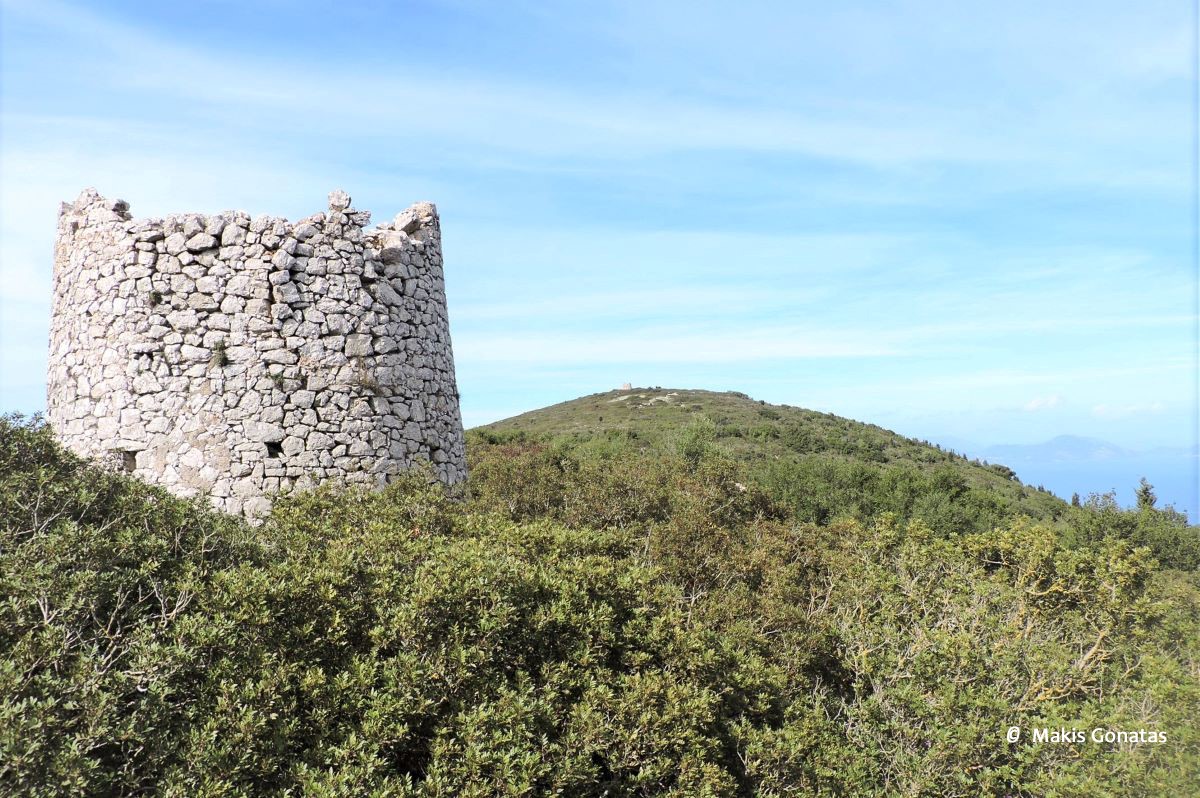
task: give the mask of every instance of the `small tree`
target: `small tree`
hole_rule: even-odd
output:
[[[1139,486],[1136,490],[1137,507],[1141,510],[1154,508],[1157,499],[1152,486],[1145,477],[1141,477]]]

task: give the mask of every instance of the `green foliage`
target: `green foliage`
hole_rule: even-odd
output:
[[[1001,464],[991,464],[986,467],[1008,480],[1016,480],[1018,475],[1010,468]]]
[[[717,436],[717,425],[706,416],[697,416],[679,431],[673,443],[675,452],[686,462],[694,467],[701,460],[714,453],[714,442]]]
[[[0,788],[29,795],[158,793],[179,795],[348,794],[438,795],[571,794],[734,795],[738,784],[734,720],[754,723],[771,685],[745,672],[735,647],[711,628],[691,623],[671,584],[631,554],[639,547],[622,534],[572,530],[545,521],[520,524],[463,509],[420,479],[402,480],[380,493],[324,489],[282,500],[267,524],[256,532],[119,476],[93,470],[56,450],[45,429],[6,424],[3,430],[3,655],[0,695]]]
[[[714,439],[718,424],[699,422],[668,452],[625,433],[536,442],[520,433],[472,434],[470,498],[449,497],[423,474],[409,474],[377,493],[328,486],[280,500],[268,522],[256,529],[64,454],[37,422],[5,419],[0,431],[0,795],[754,796],[1187,795],[1200,778],[1200,673],[1200,579],[1185,564],[1187,526],[1169,509],[1120,510],[1109,497],[1094,497],[1056,526],[1016,515],[947,460],[930,469],[900,463],[825,473],[828,461],[812,460],[813,483],[786,498],[817,494],[826,523],[804,522]],[[1171,742],[1137,745],[1034,743],[1032,728],[1162,729]],[[1006,743],[1003,730],[1016,724],[1026,732],[1018,743]]]
[[[231,362],[227,350],[227,343],[223,338],[214,343],[212,350],[213,354],[210,362],[214,367],[221,368],[227,366]]]
[[[990,529],[1015,516],[1025,516],[1015,501],[1004,494],[981,486],[972,486],[961,470],[942,464],[931,470],[907,464],[897,464],[878,467],[868,463],[810,456],[791,461],[770,461],[756,466],[752,472],[756,481],[774,498],[789,509],[801,521],[825,524],[838,517],[851,517],[866,521],[884,512],[892,514],[901,520],[920,520],[944,536]]]
[[[692,460],[709,444],[747,466],[750,477],[766,487],[801,520],[823,523],[845,514],[867,522],[882,511],[895,512],[903,519],[920,519],[944,532],[982,530],[1015,516],[1053,522],[1066,511],[1067,504],[1048,493],[1026,489],[1010,468],[999,464],[982,464],[877,427],[824,413],[754,401],[744,394],[686,390],[639,389],[586,396],[499,422],[470,432],[477,442],[498,442],[494,436],[531,443],[567,442],[573,447],[613,435],[627,435],[630,451],[682,456],[681,445],[693,447]],[[943,487],[947,487],[945,472],[953,471],[962,490],[937,490],[930,487],[934,470],[941,470]]]
[[[1157,499],[1152,486],[1143,476],[1136,491],[1136,501],[1138,509],[1151,509],[1155,506]]]
[[[1171,507],[1156,509],[1151,487],[1142,479],[1137,509],[1125,510],[1120,507],[1113,493],[1094,494],[1078,507],[1073,507],[1067,517],[1069,533],[1080,545],[1097,547],[1110,539],[1117,539],[1148,548],[1163,567],[1194,571],[1200,568],[1200,527],[1188,525],[1186,516]],[[1149,500],[1143,499],[1144,492],[1149,494]]]
[[[173,765],[188,709],[183,702],[204,669],[203,653],[180,646],[176,633],[191,624],[199,606],[212,594],[214,575],[249,556],[255,550],[240,524],[128,478],[97,470],[60,451],[46,427],[0,418],[0,665],[0,792],[28,795],[119,794],[152,788],[160,771]]]

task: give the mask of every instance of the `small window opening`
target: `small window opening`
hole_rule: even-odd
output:
[[[133,473],[136,469],[136,452],[130,451],[122,451],[118,453],[119,459],[119,465],[121,470],[126,473]]]
[[[267,456],[270,458],[279,458],[283,456],[282,442],[266,442]]]

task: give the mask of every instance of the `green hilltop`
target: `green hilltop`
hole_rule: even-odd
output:
[[[1002,516],[1017,514],[1040,520],[1057,520],[1069,505],[1043,488],[1023,485],[1010,468],[967,458],[927,442],[908,438],[878,426],[812,410],[755,400],[743,393],[654,387],[596,393],[525,413],[472,430],[470,436],[477,445],[517,441],[540,442],[587,451],[613,447],[643,453],[673,451],[687,434],[701,434],[716,448],[745,466],[747,474],[796,511],[801,520],[820,521],[847,514],[865,518],[884,511],[931,520],[940,512],[948,526],[970,520],[930,505],[930,494],[944,498],[946,504],[972,505],[972,527],[998,522]]]
[[[528,412],[478,428],[497,431],[518,431],[537,438],[569,437],[581,441],[599,437],[625,436],[650,448],[667,446],[676,432],[702,415],[717,426],[717,437],[723,447],[740,460],[751,461],[819,454],[881,464],[896,463],[930,466],[941,463],[965,464],[975,471],[981,467],[928,442],[908,438],[879,426],[794,406],[769,404],[740,392],[653,388],[609,391],[593,394]],[[984,467],[980,478],[996,475],[1009,482],[1013,474],[1002,466]]]

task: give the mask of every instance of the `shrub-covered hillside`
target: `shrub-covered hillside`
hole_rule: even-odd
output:
[[[655,449],[671,442],[678,430],[700,416],[713,421],[717,437],[740,459],[751,460],[815,454],[833,455],[869,462],[930,466],[945,463],[965,463],[963,459],[926,442],[911,440],[883,428],[832,415],[790,406],[766,404],[741,393],[683,389],[641,388],[595,394],[532,411],[483,427],[480,431],[519,432],[533,438],[564,437],[580,441],[602,437],[623,436]],[[1012,474],[1000,466],[990,471],[1007,480]]]
[[[801,408],[767,404],[740,393],[657,388],[596,394],[533,411],[477,429],[474,433],[478,442],[535,441],[588,449],[620,448],[659,453],[676,449],[681,431],[711,441],[730,456],[746,464],[746,472],[802,520],[824,523],[843,514],[868,519],[884,511],[921,519],[944,531],[987,528],[1016,513],[1039,521],[1061,518],[1067,505],[1048,492],[1021,484],[1010,469],[1000,464],[984,464],[872,425]]]
[[[375,494],[328,487],[281,501],[263,527],[252,528],[117,474],[101,472],[59,450],[44,427],[9,419],[0,430],[0,795],[773,796],[1188,795],[1200,781],[1200,583],[1195,572],[1165,565],[1146,541],[1181,565],[1195,554],[1195,530],[1151,506],[1127,512],[1099,498],[1047,525],[1020,514],[982,531],[939,530],[893,513],[803,522],[697,426],[652,450],[472,440],[469,490],[452,498],[414,474]],[[1166,732],[1167,742],[1034,743],[1034,727]],[[1025,730],[1015,744],[1004,739],[1011,725]]]

